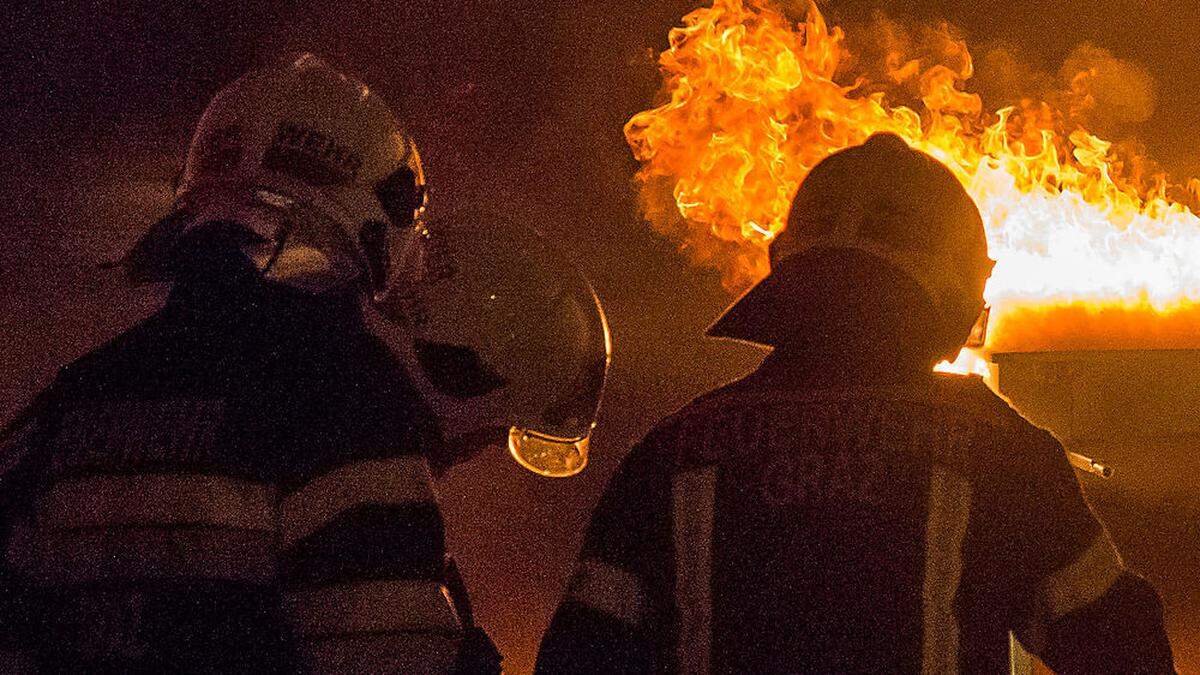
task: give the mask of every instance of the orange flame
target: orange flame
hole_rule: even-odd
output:
[[[1145,160],[1086,131],[1075,113],[1096,106],[1088,85],[1096,73],[1085,69],[1072,78],[1065,103],[1030,100],[988,114],[979,97],[962,88],[974,71],[967,45],[941,26],[940,54],[916,60],[892,49],[879,65],[887,78],[877,82],[843,71],[862,62],[848,51],[843,30],[829,26],[811,3],[805,21],[795,24],[769,0],[715,0],[712,6],[694,10],[669,35],[669,48],[659,57],[665,103],[630,118],[624,133],[642,167],[638,174],[644,215],[658,230],[677,238],[694,262],[719,269],[730,289],[742,289],[768,273],[766,246],[784,227],[791,197],[808,171],[825,156],[882,131],[892,131],[947,164],[978,203],[987,227],[991,256],[999,261],[985,295],[993,308],[988,350],[1200,346],[1200,219],[1179,200],[1162,177],[1141,175]],[[988,366],[981,356],[965,352],[949,370],[985,374]],[[887,92],[901,87],[914,93],[914,106],[891,105]]]

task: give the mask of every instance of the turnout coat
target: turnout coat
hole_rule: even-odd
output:
[[[432,470],[446,461],[438,425],[387,350],[364,328],[356,301],[333,302],[250,282],[201,288],[177,287],[164,309],[62,370],[56,380],[6,433],[0,460],[0,599],[0,653],[6,673],[24,666],[46,672],[285,672],[330,670],[444,672],[457,666],[478,673],[471,652],[499,664],[485,637],[471,627],[470,607],[443,544],[443,525],[432,484]]]
[[[758,373],[701,397],[656,427],[627,457],[594,511],[576,570],[542,645],[538,672],[897,673],[1009,672],[1010,631],[1059,672],[1172,672],[1156,593],[1126,570],[1109,537],[1086,503],[1059,441],[1020,417],[978,379],[920,373],[907,378],[805,356],[788,360],[771,356]]]

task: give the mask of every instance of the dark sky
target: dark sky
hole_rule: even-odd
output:
[[[688,269],[672,247],[640,222],[630,179],[635,168],[620,133],[623,121],[649,103],[659,83],[649,53],[664,48],[667,31],[695,2],[596,2],[576,0],[301,2],[264,3],[137,1],[118,3],[19,3],[5,8],[7,32],[0,39],[0,345],[0,415],[6,418],[52,377],[55,369],[153,309],[154,293],[128,291],[93,266],[117,255],[167,206],[169,181],[179,165],[192,124],[215,89],[251,66],[311,48],[371,84],[403,112],[426,157],[436,212],[468,219],[498,213],[527,220],[570,250],[599,289],[614,329],[615,361],[591,469],[580,478],[552,483],[524,473],[498,454],[459,469],[442,488],[453,540],[480,616],[518,673],[530,669],[538,638],[562,589],[591,506],[628,445],[663,413],[754,364],[755,352],[699,339],[700,332],[728,299],[714,274]],[[961,27],[972,45],[1007,44],[1052,73],[1076,44],[1088,41],[1145,66],[1157,82],[1156,115],[1134,130],[1162,163],[1179,175],[1200,175],[1200,15],[1187,3],[1037,1],[1018,3],[983,0],[930,3],[846,1],[823,5],[832,19],[858,20],[880,6],[893,17],[948,21]]]

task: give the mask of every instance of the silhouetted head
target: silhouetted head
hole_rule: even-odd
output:
[[[913,149],[894,134],[876,134],[860,145],[837,152],[820,162],[804,180],[793,201],[786,228],[770,245],[771,274],[740,299],[709,330],[709,335],[746,341],[787,349],[798,348],[836,355],[870,350],[887,352],[899,359],[928,363],[955,355],[976,326],[984,306],[983,290],[994,263],[988,256],[984,227],[977,207],[950,170],[929,155]]]
[[[236,251],[268,282],[312,292],[349,291],[380,301],[400,273],[401,261],[419,237],[426,200],[424,169],[414,141],[380,95],[308,53],[291,63],[253,70],[221,90],[208,105],[194,133],[171,213],[151,228],[121,261],[131,282],[171,282],[204,273],[216,243],[225,251]],[[229,271],[222,266],[207,271],[210,276]]]

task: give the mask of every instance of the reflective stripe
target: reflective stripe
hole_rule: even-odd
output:
[[[1034,667],[1032,657],[1019,641],[1015,634],[1009,632],[1009,637],[1010,675],[1033,675]]]
[[[954,602],[960,583],[963,564],[962,549],[967,529],[972,492],[970,483],[964,478],[935,463],[930,478],[928,509],[925,536],[925,565],[922,595],[923,621],[922,673],[942,675],[959,671],[959,628],[954,608]]]
[[[1042,581],[1035,593],[1033,616],[1028,617],[1028,623],[1016,632],[1022,644],[1014,648],[1014,673],[1019,654],[1030,660],[1021,645],[1036,653],[1041,653],[1046,647],[1049,628],[1054,621],[1101,598],[1124,571],[1123,564],[1106,532],[1102,530],[1084,550],[1073,561]]]
[[[44,584],[74,584],[104,581],[125,581],[155,579],[201,579],[269,583],[275,574],[275,553],[272,534],[258,531],[212,527],[166,528],[144,527],[122,527],[117,529],[39,530],[34,533],[34,554],[28,570],[35,579]]]
[[[595,560],[582,560],[576,570],[568,585],[566,598],[615,618],[633,627],[641,625],[647,615],[647,603],[642,583],[636,575],[623,569]]]
[[[54,486],[39,502],[38,519],[39,526],[51,528],[76,528],[135,525],[211,525],[232,528],[271,531],[275,528],[276,491],[268,486],[244,480],[212,475],[172,475],[148,474],[129,476],[99,476],[62,481]]]
[[[395,631],[420,631],[455,633],[461,630],[461,623],[446,586],[436,582],[384,580],[362,582],[286,593],[284,600],[288,617],[304,636],[316,636]]]
[[[675,555],[676,599],[680,615],[680,628],[676,647],[680,673],[693,674],[708,673],[710,668],[712,597],[711,599],[711,576],[716,468],[710,467],[678,474],[673,480],[673,528]]]
[[[415,673],[435,675],[453,673],[461,642],[461,637],[424,633],[389,633],[381,635],[350,636],[303,640],[300,645],[306,654],[310,672],[323,673]]]
[[[281,525],[282,543],[286,548],[314,532],[344,511],[359,504],[400,504],[413,501],[432,502],[436,500],[432,485],[432,474],[425,459],[419,456],[406,456],[387,459],[362,461],[342,467],[316,478],[297,492],[285,498],[281,506]]]
[[[1073,561],[1044,580],[1038,590],[1036,604],[1040,611],[1042,621],[1051,622],[1098,600],[1113,584],[1124,570],[1122,562],[1106,533],[1101,531],[1088,547]]]

